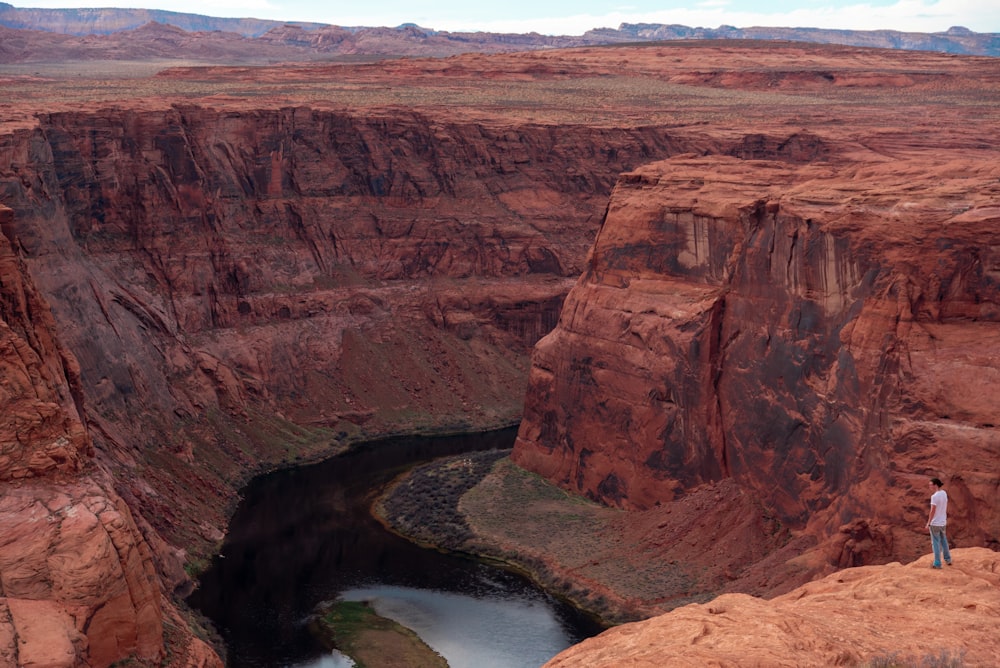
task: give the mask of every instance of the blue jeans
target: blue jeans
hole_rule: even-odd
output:
[[[946,533],[946,526],[937,526],[931,525],[929,528],[932,541],[932,546],[934,558],[933,566],[940,567],[942,554],[946,563],[951,563],[951,558]]]

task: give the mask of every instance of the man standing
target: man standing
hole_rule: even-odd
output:
[[[932,478],[929,483],[937,490],[931,495],[929,515],[926,527],[930,532],[934,559],[932,568],[941,569],[941,561],[942,553],[947,566],[952,564],[946,533],[946,522],[948,498],[940,479]]]

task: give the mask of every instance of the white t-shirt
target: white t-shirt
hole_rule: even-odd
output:
[[[931,526],[945,526],[948,500],[947,495],[944,489],[940,489],[931,496],[930,504],[935,507],[934,515],[930,522]]]

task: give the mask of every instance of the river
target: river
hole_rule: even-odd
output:
[[[338,599],[374,601],[376,611],[413,629],[454,668],[526,668],[539,665],[566,647],[603,630],[594,620],[542,591],[517,574],[471,559],[422,548],[385,530],[369,513],[370,503],[386,483],[410,467],[437,457],[471,451],[511,447],[516,429],[480,434],[443,437],[404,437],[366,444],[347,454],[317,464],[260,476],[248,485],[231,522],[222,550],[199,580],[199,587],[187,602],[210,618],[226,642],[229,668],[333,666],[350,665],[324,649],[308,631],[307,620],[319,602]]]

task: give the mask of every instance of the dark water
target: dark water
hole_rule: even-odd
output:
[[[512,446],[516,429],[483,434],[447,437],[407,437],[378,442],[324,463],[262,476],[250,483],[234,516],[222,552],[203,575],[189,603],[212,620],[226,641],[230,668],[308,665],[325,654],[304,624],[318,602],[368,591],[375,599],[390,594],[385,603],[388,609],[404,608],[404,616],[426,640],[458,668],[458,664],[534,667],[562,649],[602,630],[594,621],[541,591],[516,574],[469,559],[420,548],[384,530],[369,512],[369,505],[381,487],[408,467],[444,455]],[[446,626],[446,619],[459,619],[479,626],[480,632]],[[546,636],[533,643],[524,639],[526,624]],[[489,636],[493,649],[479,648],[480,636]],[[435,642],[461,652],[449,657]],[[549,622],[532,617],[541,613],[556,629],[544,629]]]

